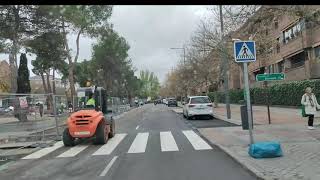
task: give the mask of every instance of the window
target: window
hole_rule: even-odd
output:
[[[284,72],[284,61],[280,61],[278,64],[278,71],[279,73]]]
[[[293,56],[294,57],[289,58],[291,65],[291,66],[289,67],[294,68],[300,67],[305,65],[305,58],[306,60],[305,52],[302,52],[298,54]]]
[[[280,38],[276,38],[278,39],[275,41],[277,41],[276,48],[276,53],[280,53]]]
[[[298,36],[299,36],[302,29],[304,22],[302,21],[300,21],[298,22],[289,28],[287,30],[283,31],[283,43],[285,44],[289,42],[289,41],[294,39]]]
[[[277,29],[278,29],[278,23],[277,19],[274,23],[274,28]]]
[[[320,46],[318,46],[314,48],[315,56],[316,59],[320,60]]]
[[[273,65],[269,65],[268,68],[268,72],[270,73],[274,73],[274,65],[272,64]]]
[[[194,97],[196,98],[192,98],[190,104],[198,104],[207,103],[211,103],[210,99],[207,97]]]

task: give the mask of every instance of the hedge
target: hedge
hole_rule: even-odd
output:
[[[304,93],[305,88],[309,86],[313,89],[313,93],[317,96],[319,103],[320,101],[320,80],[305,80],[303,81],[293,81],[280,84],[275,84],[267,88],[251,88],[250,91],[251,103],[259,105],[257,104],[263,105],[267,104],[266,93],[270,92],[269,93],[269,100],[271,105],[295,106],[300,106],[301,97]],[[230,90],[230,103],[239,104],[244,98],[244,94],[242,88],[237,90]],[[211,92],[208,95],[213,102],[214,98],[214,94],[217,93],[218,95],[218,102],[223,103],[225,102],[225,96],[224,92]]]

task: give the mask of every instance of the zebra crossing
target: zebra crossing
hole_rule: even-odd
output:
[[[115,134],[115,136],[109,140],[106,144],[99,147],[91,156],[104,155],[110,155],[121,143],[127,137],[127,133],[121,133],[119,134]],[[138,153],[145,153],[148,146],[149,132],[141,132],[136,135],[127,152],[127,153],[131,154]],[[181,132],[185,137],[187,141],[191,144],[194,150],[209,150],[213,148],[197,134],[192,130],[186,130]],[[171,131],[164,131],[160,133],[160,140],[161,152],[179,151],[178,145]],[[42,149],[26,156],[21,159],[38,159],[50,154],[64,146],[62,141],[58,141],[53,146]],[[63,158],[74,157],[79,154],[91,145],[86,145],[80,144],[73,147],[68,148],[62,153],[54,158]]]

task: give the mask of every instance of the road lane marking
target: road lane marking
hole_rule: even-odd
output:
[[[118,157],[119,156],[114,156],[107,166],[106,167],[101,173],[99,176],[105,176],[112,166]]]
[[[149,133],[138,133],[130,147],[128,151],[128,153],[141,153],[145,152],[146,147],[148,139]]]
[[[208,144],[199,136],[193,131],[191,130],[185,130],[187,131],[182,131],[183,133],[187,138],[194,148],[196,150],[205,150],[212,149],[212,147]]]
[[[136,128],[136,131],[139,127],[139,124]]]
[[[23,159],[37,159],[42,157],[50,153],[63,146],[63,142],[61,141],[58,142],[53,145],[54,146],[44,148],[31,154],[27,156],[22,158]]]
[[[122,133],[124,134],[114,134],[116,135],[112,138],[108,140],[107,144],[104,145],[100,148],[94,153],[91,155],[108,155],[112,153],[113,151],[120,143],[126,136],[128,134]]]
[[[171,132],[169,131],[165,132],[160,132],[161,147],[161,151],[179,151],[178,147]]]
[[[63,153],[56,157],[59,157],[57,158],[64,157],[73,157],[75,156],[88,147],[88,145],[79,145],[71,148],[67,151]]]

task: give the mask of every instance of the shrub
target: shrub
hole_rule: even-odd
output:
[[[250,95],[252,104],[258,104],[263,105],[267,104],[267,93],[269,93],[269,101],[271,105],[295,106],[300,106],[301,97],[304,93],[305,88],[309,86],[313,89],[313,93],[315,94],[317,98],[320,98],[320,80],[306,80],[302,81],[294,81],[288,82],[281,84],[276,84],[271,86],[267,88],[261,88],[259,87],[250,89]],[[234,103],[236,104],[240,103],[240,101],[244,99],[243,89],[237,90],[230,90],[230,103]],[[214,98],[214,93],[218,93],[218,102],[225,103],[225,96],[224,92],[209,92],[209,96],[213,102]],[[317,100],[320,102],[320,99]]]

